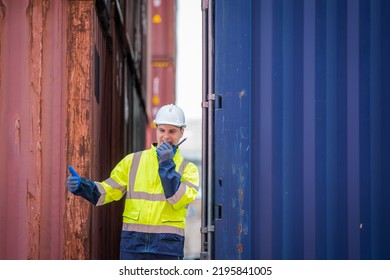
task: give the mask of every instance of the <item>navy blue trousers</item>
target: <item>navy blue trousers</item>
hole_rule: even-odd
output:
[[[181,260],[182,258],[183,257],[167,255],[163,254],[147,253],[137,253],[123,252],[123,250],[120,254],[120,259],[123,260]]]

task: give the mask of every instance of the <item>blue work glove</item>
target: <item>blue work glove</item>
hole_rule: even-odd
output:
[[[172,159],[173,159],[175,152],[171,144],[167,142],[163,142],[156,151],[158,156],[159,161],[160,163],[167,160]]]
[[[73,168],[70,164],[68,167],[68,168],[71,174],[67,179],[66,183],[67,185],[68,190],[73,193],[80,187],[81,182],[81,178]]]

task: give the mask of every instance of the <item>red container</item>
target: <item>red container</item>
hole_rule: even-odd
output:
[[[149,121],[147,136],[147,141],[146,145],[148,146],[155,141],[155,133],[153,121],[159,108],[163,105],[175,102],[175,93],[176,49],[175,20],[176,16],[176,1],[172,0],[165,1],[149,1],[150,14],[149,17],[151,35],[149,39],[150,45],[149,69],[147,95],[147,102]]]
[[[0,4],[0,134],[0,177],[2,181],[0,190],[0,259],[115,259],[119,255],[122,203],[113,204],[99,208],[92,207],[88,202],[69,193],[66,189],[65,182],[68,175],[67,166],[72,164],[80,175],[99,181],[107,178],[111,169],[129,150],[136,150],[144,147],[144,127],[146,123],[145,107],[138,105],[145,103],[140,77],[131,75],[135,60],[129,49],[142,54],[147,50],[143,47],[139,48],[135,42],[123,39],[135,36],[117,36],[129,33],[123,28],[125,20],[133,20],[137,30],[141,30],[143,0],[133,2],[134,12],[121,13],[125,15],[139,13],[137,17],[123,18],[118,22],[113,19],[118,16],[118,7],[108,9],[102,1],[54,1],[2,0]],[[105,21],[99,21],[98,15],[104,15],[109,17],[101,17]],[[138,135],[137,139],[128,135]],[[134,122],[142,125],[135,127]],[[139,61],[137,65],[146,65]]]

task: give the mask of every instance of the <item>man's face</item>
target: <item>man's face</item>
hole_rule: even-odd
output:
[[[163,142],[168,142],[175,145],[178,144],[178,143],[184,132],[184,130],[185,129],[170,125],[158,125],[156,130],[157,138],[157,144],[158,148]]]

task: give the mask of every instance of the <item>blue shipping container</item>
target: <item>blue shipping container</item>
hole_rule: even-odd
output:
[[[215,106],[204,106],[213,111],[213,124],[204,130],[213,132],[213,143],[205,149],[211,157],[205,159],[207,165],[212,165],[213,186],[206,186],[205,195],[212,194],[214,203],[210,208],[213,214],[212,240],[208,236],[208,251],[214,259],[390,259],[390,30],[390,0],[210,0],[208,25],[213,27],[205,39],[212,40],[212,76],[208,91],[215,94]]]

